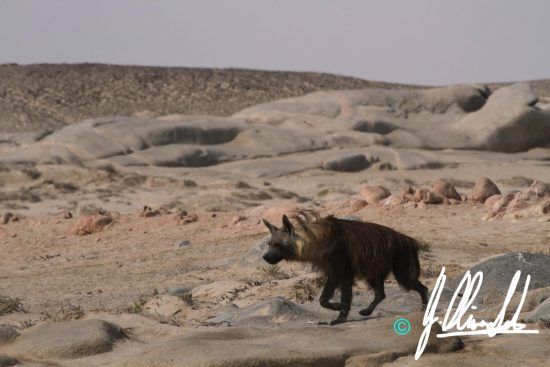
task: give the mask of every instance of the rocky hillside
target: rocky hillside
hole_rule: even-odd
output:
[[[28,65],[6,64],[0,66],[0,132],[13,132],[55,129],[67,124],[93,117],[120,115],[127,116],[134,115],[199,114],[226,116],[253,105],[282,98],[298,96],[318,90],[337,89],[354,89],[368,87],[395,88],[407,88],[403,85],[367,81],[350,77],[319,73],[248,70],[236,69],[179,68],[106,65],[102,64],[46,64]]]

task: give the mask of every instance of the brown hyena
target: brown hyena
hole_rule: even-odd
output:
[[[350,309],[352,297],[352,289],[355,279],[365,280],[374,291],[375,297],[369,306],[359,312],[363,316],[369,316],[378,304],[385,298],[384,283],[391,271],[396,280],[406,290],[415,290],[420,294],[424,308],[427,303],[427,288],[419,281],[420,267],[418,256],[418,242],[414,239],[382,225],[366,222],[340,219],[330,216],[321,218],[315,211],[300,211],[293,218],[297,223],[295,228],[285,214],[282,219],[283,227],[279,229],[264,219],[263,221],[271,233],[268,251],[263,257],[269,264],[275,264],[283,260],[306,262],[311,264],[327,278],[319,303],[325,308],[340,312],[338,317],[331,322],[332,325],[346,321]],[[341,291],[341,303],[329,302],[338,287]]]

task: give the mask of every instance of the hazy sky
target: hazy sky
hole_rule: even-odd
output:
[[[247,68],[330,72],[377,80],[429,84],[550,78],[550,0],[513,1],[507,0],[421,0],[388,1],[300,0],[149,0],[0,0],[0,63],[79,62],[98,62],[124,64]]]

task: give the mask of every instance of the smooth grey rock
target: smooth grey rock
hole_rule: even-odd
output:
[[[118,326],[112,323],[101,320],[80,320],[58,323],[50,323],[33,328],[17,338],[14,342],[6,347],[6,353],[14,355],[23,355],[34,358],[43,359],[54,358],[67,359],[71,359],[83,357],[111,351],[116,341],[120,340],[126,337],[124,331]]]
[[[534,309],[526,319],[527,322],[540,322],[550,328],[550,298],[548,298]]]
[[[524,287],[527,275],[531,276],[529,286],[529,290],[533,290],[545,287],[550,286],[550,256],[540,253],[513,252],[488,259],[472,267],[470,270],[472,277],[478,271],[483,271],[483,283],[476,298],[478,305],[489,305],[501,303],[505,296],[510,285],[511,281],[517,270],[521,270],[521,277],[516,289],[517,292],[522,292]],[[448,282],[448,287],[455,290],[464,274],[463,275]]]
[[[314,315],[295,303],[282,297],[277,297],[270,300],[263,302],[241,309],[232,310],[209,319],[208,323],[214,325],[222,324],[227,325],[248,325],[256,327],[275,325],[288,322],[293,322],[299,319],[302,320],[306,319],[314,320]]]
[[[326,170],[346,172],[357,172],[367,168],[370,166],[370,162],[367,159],[364,154],[354,154],[333,158],[326,160],[323,164],[323,169]]]
[[[182,240],[177,243],[176,244],[175,248],[177,249],[186,248],[190,246],[191,246],[191,242],[188,240]]]
[[[195,286],[182,286],[170,287],[166,289],[167,294],[171,296],[175,296],[180,297],[186,296],[191,293],[191,292],[194,287]]]
[[[244,256],[242,256],[238,264],[242,266],[253,265],[257,265],[266,264],[262,257],[266,253],[271,235],[268,235],[264,237],[254,245],[251,248]]]
[[[225,328],[212,328],[205,330],[197,330],[190,334],[179,336],[150,345],[137,351],[125,364],[129,366],[141,367],[153,365],[160,367],[179,365],[184,365],[188,367],[205,366],[281,366],[322,367],[343,366],[349,356],[362,353],[377,353],[389,350],[405,355],[414,354],[423,328],[422,323],[423,313],[401,314],[408,318],[412,326],[411,332],[403,336],[397,335],[393,329],[394,318],[379,319],[362,322],[351,322],[335,326],[311,325],[307,324],[300,328],[287,328],[286,324],[281,324],[281,328],[261,329],[235,327]],[[439,324],[434,324],[428,343],[427,353],[444,353],[461,349],[464,345],[459,338],[436,338],[435,334],[441,331]]]
[[[454,128],[471,139],[470,148],[504,152],[514,152],[525,151],[531,148],[544,146],[550,143],[550,111],[535,108],[538,99],[533,93],[531,87],[528,83],[518,83],[497,90],[489,98],[486,104],[478,111],[468,115],[454,124]]]
[[[0,345],[6,344],[11,342],[20,335],[14,328],[10,326],[0,325]]]

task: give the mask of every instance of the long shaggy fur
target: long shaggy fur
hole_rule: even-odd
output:
[[[291,215],[297,226],[293,226],[287,217],[283,215],[283,228],[279,229],[268,222],[263,221],[272,233],[268,252],[264,255],[264,259],[273,264],[283,260],[306,262],[311,264],[326,276],[327,280],[320,298],[321,306],[340,311],[338,318],[331,323],[345,322],[351,305],[353,283],[357,279],[365,280],[374,291],[375,297],[372,303],[366,308],[360,311],[360,315],[370,315],[378,303],[385,299],[384,282],[392,272],[396,280],[405,290],[415,290],[421,295],[423,307],[427,302],[427,288],[419,281],[420,265],[418,257],[419,245],[416,240],[385,226],[373,223],[341,219],[331,216],[321,218],[317,212],[309,210],[300,210]],[[329,302],[336,288],[341,288],[341,303]]]
[[[416,240],[385,226],[373,223],[339,219],[333,216],[329,216],[322,218],[315,212],[309,212],[300,211],[291,216],[299,224],[296,231],[303,240],[301,255],[298,261],[308,262],[327,275],[334,275],[340,278],[338,271],[351,271],[356,278],[364,279],[371,285],[385,280],[392,271],[398,283],[406,290],[412,289],[420,274],[420,266],[418,258],[419,245]],[[346,270],[348,263],[350,267]]]

